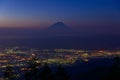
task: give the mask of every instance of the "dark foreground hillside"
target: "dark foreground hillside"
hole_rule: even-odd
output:
[[[4,80],[120,80],[120,75],[119,77],[120,71],[120,66],[119,57],[114,57],[116,58],[108,59],[104,58],[100,59],[91,59],[90,61],[86,62],[82,62],[79,60],[78,60],[73,64],[64,65],[58,64],[46,64],[48,63],[41,64],[36,62],[37,59],[34,59],[29,62],[21,71],[17,70],[16,70],[12,67],[10,66],[6,67],[5,71],[4,69]]]

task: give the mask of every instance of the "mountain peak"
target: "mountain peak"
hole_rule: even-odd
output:
[[[58,22],[54,24],[49,27],[49,29],[68,29],[69,27],[65,24],[62,22]]]

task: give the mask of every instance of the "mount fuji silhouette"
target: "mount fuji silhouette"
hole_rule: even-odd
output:
[[[67,25],[62,22],[58,22],[54,24],[49,27],[48,29],[53,30],[69,30],[70,29]]]
[[[74,32],[73,31],[69,26],[68,26],[62,22],[58,22],[54,24],[53,24],[43,31],[44,33],[42,34],[50,35],[55,36],[53,35],[58,36],[62,36],[69,35]]]

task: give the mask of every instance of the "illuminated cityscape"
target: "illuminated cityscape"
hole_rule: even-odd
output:
[[[93,59],[102,59],[106,58],[111,59],[117,56],[120,56],[120,51],[119,49],[115,50],[89,50],[73,49],[42,49],[34,48],[22,47],[17,46],[17,47],[1,48],[0,49],[0,70],[2,74],[3,72],[3,71],[8,65],[14,67],[18,67],[19,70],[22,71],[26,70],[25,66],[27,66],[27,63],[32,60],[33,57],[37,58],[36,63],[45,64],[43,63],[48,63],[49,65],[58,64],[67,65],[65,66],[70,65],[71,65],[76,63],[76,61],[80,61],[77,63],[82,63],[83,62],[88,63]],[[1,76],[2,78],[2,75]]]

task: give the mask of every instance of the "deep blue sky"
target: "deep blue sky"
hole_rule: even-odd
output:
[[[61,21],[65,22],[65,23],[74,27],[87,26],[112,26],[110,25],[116,26],[120,25],[120,1],[118,0],[0,0],[0,26],[5,27],[9,27],[9,26],[13,27],[24,26],[24,27],[29,26],[36,26],[45,27],[51,24],[56,22]]]

